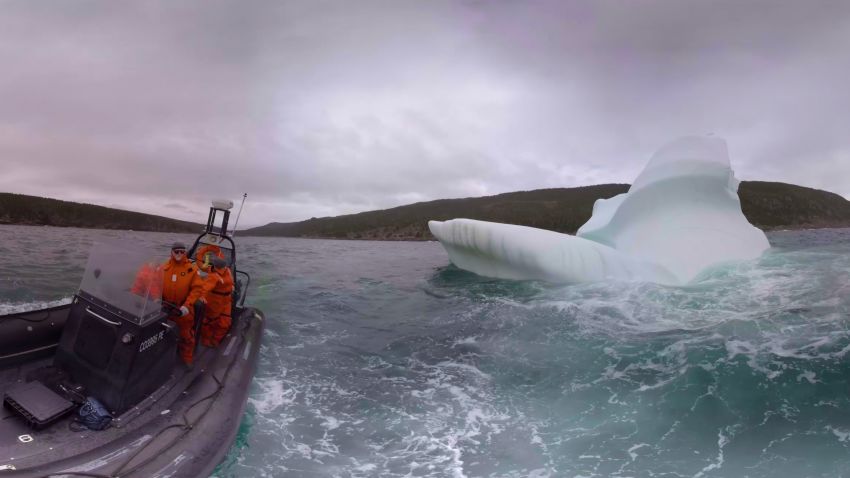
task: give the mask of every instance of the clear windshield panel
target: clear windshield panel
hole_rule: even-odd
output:
[[[112,240],[95,243],[92,247],[80,287],[81,291],[112,306],[141,319],[157,313],[161,310],[162,279],[161,265],[164,261],[163,250],[129,241]]]

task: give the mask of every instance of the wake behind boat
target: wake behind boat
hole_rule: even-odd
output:
[[[0,422],[0,477],[88,476],[93,477],[207,477],[227,454],[238,429],[257,362],[264,321],[261,311],[244,305],[250,284],[250,276],[237,268],[236,245],[227,230],[231,203],[213,202],[204,232],[194,241],[188,257],[206,245],[220,251],[236,278],[232,301],[232,325],[217,349],[196,345],[194,366],[186,368],[177,356],[178,329],[169,318],[170,305],[161,301],[158,293],[139,293],[135,288],[140,270],[162,261],[163,252],[126,241],[98,243],[93,248],[79,289],[69,305],[0,316],[0,393],[5,401]],[[92,429],[91,416],[110,422],[104,430]],[[203,305],[198,302],[195,315],[197,335],[203,315]],[[99,415],[96,404],[106,408]]]

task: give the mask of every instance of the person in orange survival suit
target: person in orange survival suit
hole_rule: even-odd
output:
[[[178,350],[181,359],[188,365],[192,364],[195,344],[194,327],[194,305],[196,301],[202,298],[204,281],[198,274],[198,269],[186,258],[186,245],[181,242],[175,242],[171,248],[171,257],[162,266],[163,280],[162,289],[162,300],[179,307],[179,311],[172,311],[171,319],[177,323],[180,335]]]
[[[232,274],[225,259],[214,255],[211,260],[204,286],[206,301],[205,318],[201,327],[201,344],[207,347],[217,347],[230,329],[232,321],[231,315],[232,305],[232,295],[234,288],[234,282]]]
[[[137,273],[130,291],[138,296],[160,299],[162,294],[162,276],[161,265],[149,262],[142,265]]]
[[[201,268],[205,270],[209,267],[212,256],[217,256],[221,258],[225,257],[221,249],[218,245],[210,244],[204,244],[200,247],[199,247],[196,253],[196,265],[206,264]]]

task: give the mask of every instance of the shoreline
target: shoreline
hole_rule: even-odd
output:
[[[313,236],[255,235],[243,235],[236,231],[235,237],[275,238],[315,239],[322,240],[355,241],[400,242],[435,242],[438,240],[432,236],[428,237],[347,237]],[[64,225],[21,223],[0,222],[0,226],[51,227],[51,228],[96,230],[111,231],[144,232],[186,234],[192,234],[195,232],[189,231],[138,229],[128,229],[117,227],[90,227],[71,225]],[[843,229],[850,228],[850,224],[827,224],[823,225],[811,224],[788,225],[765,227],[759,227],[764,233],[775,232],[809,230],[832,229]]]
[[[243,235],[240,237],[255,237],[266,238],[279,237],[305,239],[337,240],[344,241],[369,241],[392,242],[437,242],[437,239],[433,237],[412,237],[396,238],[362,237],[355,238],[347,237],[306,236],[250,235]],[[846,224],[840,225],[831,224],[827,225],[814,225],[810,224],[804,225],[786,225],[759,229],[766,233],[773,232],[809,230],[830,229],[845,229],[850,228],[850,223]]]

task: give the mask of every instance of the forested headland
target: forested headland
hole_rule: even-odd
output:
[[[138,231],[178,232],[200,232],[202,225],[148,214],[93,205],[11,193],[0,193],[0,224],[39,225],[88,228],[133,230]]]

